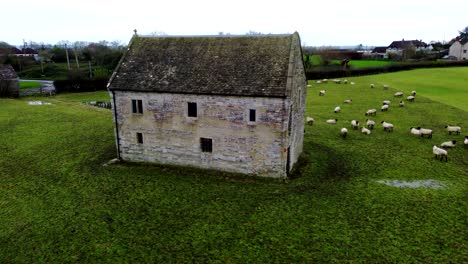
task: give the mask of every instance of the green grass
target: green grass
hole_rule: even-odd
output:
[[[27,106],[28,97],[20,100],[0,99],[0,262],[104,262],[108,263],[125,262],[273,262],[328,263],[332,262],[413,263],[467,263],[468,255],[466,220],[468,216],[467,195],[467,149],[459,146],[449,152],[449,163],[433,160],[432,145],[451,139],[462,140],[463,135],[447,136],[442,127],[448,122],[468,128],[468,115],[466,111],[426,97],[425,91],[430,89],[422,83],[411,86],[418,91],[417,100],[403,108],[391,106],[389,113],[377,113],[376,121],[386,120],[395,124],[394,133],[384,133],[379,125],[368,137],[348,128],[350,119],[365,120],[364,112],[369,108],[380,107],[381,101],[391,97],[396,90],[369,89],[369,81],[379,83],[382,78],[396,79],[389,74],[352,78],[356,85],[314,84],[308,89],[307,114],[315,118],[315,125],[307,126],[304,145],[306,165],[300,169],[300,176],[286,183],[197,169],[131,164],[122,164],[105,167],[100,165],[116,156],[111,111],[82,105],[81,101],[106,99],[109,93],[66,94],[44,99],[54,104],[49,106]],[[447,187],[443,190],[394,188],[375,182],[383,179],[406,180],[437,179]],[[434,139],[423,139],[409,135],[409,127],[418,125],[435,129]],[[340,138],[339,129],[344,126],[351,130],[346,141]],[[414,71],[409,81],[429,75],[424,71]],[[326,125],[324,119],[339,118],[338,125]],[[334,114],[332,110],[337,104],[343,107],[342,113]],[[352,105],[342,105],[342,101],[348,98],[354,99]],[[320,89],[327,89],[327,94],[322,97],[317,96]]]
[[[378,60],[377,60],[351,60],[349,64],[352,68],[357,68],[376,67],[381,67],[389,65],[395,62],[390,61]]]
[[[39,82],[31,81],[23,82],[25,81],[20,81],[20,84],[19,82],[20,89],[22,89],[37,88],[41,87],[41,84]]]

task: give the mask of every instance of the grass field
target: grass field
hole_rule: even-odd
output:
[[[417,71],[352,78],[356,85],[312,84],[307,97],[307,115],[315,117],[315,125],[306,127],[304,149],[307,162],[300,170],[300,175],[286,183],[211,171],[133,164],[122,164],[105,167],[101,164],[115,157],[115,151],[112,116],[109,110],[82,105],[81,101],[106,100],[107,92],[60,95],[43,99],[54,105],[28,106],[26,97],[20,100],[0,99],[0,263],[22,262],[194,262],[275,262],[328,263],[332,262],[411,263],[468,263],[467,229],[468,209],[467,149],[461,145],[468,125],[468,111],[458,105],[460,95],[466,95],[468,87],[462,90],[468,68]],[[386,120],[396,125],[393,133],[385,133],[378,124],[368,137],[350,129],[349,123],[353,118],[365,122],[364,112],[369,108],[379,108],[385,98],[393,101],[388,113],[377,112],[376,121]],[[444,189],[423,189],[397,188],[380,184],[377,180],[439,180]],[[449,151],[449,162],[439,162],[432,157],[432,145],[456,138],[460,145]],[[400,88],[405,91],[418,90],[416,101],[397,108],[392,94]],[[423,139],[409,134],[409,127],[418,125],[435,129],[433,139]],[[465,131],[460,135],[448,136],[443,127],[448,123],[461,125]],[[435,95],[429,80],[431,76],[448,85]],[[380,85],[386,82],[397,90],[369,89],[370,82]],[[340,127],[349,127],[349,137],[345,140],[339,137]],[[338,125],[327,125],[324,120],[337,117]],[[333,108],[340,104],[344,110],[338,114],[333,113]],[[353,105],[343,105],[342,100],[353,98]],[[326,96],[318,96],[319,89],[327,89]]]
[[[23,82],[25,81],[20,81],[20,84],[19,82],[20,89],[22,89],[37,88],[41,87],[41,84],[39,82],[31,81]]]
[[[381,67],[389,65],[395,62],[390,61],[380,60],[379,60],[351,60],[349,64],[352,68],[357,68],[376,67]]]

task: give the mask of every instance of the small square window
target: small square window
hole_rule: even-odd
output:
[[[136,133],[137,143],[139,144],[143,144],[143,134],[141,133]]]
[[[210,138],[200,138],[201,148],[202,152],[212,152],[212,139]]]
[[[197,117],[197,104],[194,102],[188,102],[188,117]]]
[[[250,109],[249,112],[249,121],[252,122],[256,122],[256,109]]]
[[[143,109],[142,100],[140,100],[132,99],[132,113],[142,114],[143,113]]]
[[[467,53],[467,50],[463,50],[464,53]]]

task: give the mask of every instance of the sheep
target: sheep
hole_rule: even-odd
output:
[[[366,124],[369,129],[373,129],[373,128],[375,125],[375,121],[368,119],[366,119]]]
[[[370,88],[374,88],[376,86],[374,84],[370,84]]]
[[[383,87],[386,91],[387,90],[391,87],[388,85],[383,85]]]
[[[416,128],[421,131],[420,132],[421,137],[425,137],[423,136],[426,135],[429,137],[427,138],[432,138],[433,130],[419,127]]]
[[[414,96],[416,95],[416,91],[412,90],[414,91],[411,91],[411,95]]]
[[[343,103],[350,104],[352,103],[352,99],[347,99],[343,101],[345,102]]]
[[[306,121],[308,125],[313,125],[314,121],[315,120],[311,117],[307,117],[306,120]]]
[[[445,158],[447,163],[448,159],[448,152],[445,150],[441,148],[438,148],[435,144],[433,147],[433,154],[435,154],[435,156],[436,160],[439,156],[440,157],[440,161],[442,161],[445,156]]]
[[[346,79],[342,82],[345,84],[349,83],[348,82],[348,80]]]
[[[358,129],[359,125],[359,121],[355,120],[352,120],[351,123],[351,127],[352,125],[353,129]]]
[[[388,111],[389,105],[383,105],[381,108],[382,113],[384,111]]]
[[[316,84],[321,84],[322,83],[319,79],[318,81],[317,79]]]
[[[399,104],[400,107],[404,107],[405,103],[402,101],[400,101]]]
[[[375,117],[377,110],[375,109],[368,109],[366,113],[365,112],[365,116],[367,116],[374,115]]]
[[[447,125],[445,127],[448,132],[449,132],[450,136],[452,132],[454,132],[458,135],[459,135],[461,131],[461,127],[459,126],[453,126]]]
[[[414,102],[415,96],[411,95],[407,97],[407,100],[410,102]]]
[[[336,106],[338,107],[335,107],[334,112],[337,113],[341,111],[341,107],[340,106]]]
[[[381,121],[381,123],[384,129],[384,131],[392,132],[393,130],[393,126],[394,128],[393,124],[383,121]]]
[[[364,127],[362,127],[361,132],[363,134],[368,135],[372,132],[370,130]]]
[[[457,141],[455,140],[451,140],[453,141],[449,141],[441,143],[441,147],[444,148],[451,148],[455,147]]]
[[[391,101],[389,100],[385,100],[381,103],[384,105],[390,105],[391,103]]]
[[[467,146],[468,146],[468,136],[465,136],[464,139],[464,145]]]
[[[332,124],[336,124],[337,123],[337,119],[329,119],[325,121],[327,122],[325,123]]]
[[[328,81],[328,79],[323,79],[322,81],[323,83],[327,83]]]
[[[332,81],[336,84],[340,84],[341,82],[341,80],[339,79],[335,79]]]
[[[319,96],[324,96],[326,92],[326,90],[320,90],[319,92]]]
[[[348,131],[346,128],[341,128],[341,136],[344,138],[346,138]]]
[[[355,85],[355,82],[350,82],[351,85]]]
[[[312,87],[312,85],[308,84],[307,87],[308,88]]]
[[[403,92],[396,92],[394,95],[394,97],[402,97],[403,96]]]
[[[421,133],[419,129],[412,127],[411,126],[410,133],[416,135],[421,135]]]

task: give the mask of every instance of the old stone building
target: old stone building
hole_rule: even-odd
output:
[[[270,177],[286,177],[298,159],[303,147],[306,83],[299,35],[295,33],[286,35],[239,36],[181,36],[147,37],[135,35],[130,42],[128,50],[117,67],[108,85],[112,100],[118,156],[125,161],[146,162],[199,167]]]
[[[18,97],[19,95],[19,79],[15,71],[11,65],[0,65],[0,97]]]

